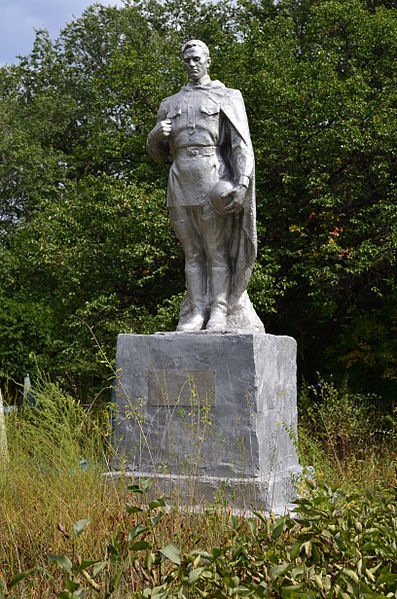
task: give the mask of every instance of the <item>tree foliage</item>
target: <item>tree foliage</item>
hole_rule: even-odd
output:
[[[118,331],[149,332],[173,327],[183,289],[183,256],[169,226],[165,205],[167,166],[154,165],[146,154],[145,142],[161,99],[177,91],[186,80],[179,55],[181,43],[191,36],[203,39],[213,51],[212,76],[243,91],[256,155],[259,255],[249,292],[269,332],[291,334],[299,340],[301,372],[310,380],[317,370],[348,376],[352,385],[392,396],[397,378],[396,330],[397,326],[396,256],[397,236],[396,172],[397,112],[396,92],[397,10],[393,3],[358,0],[246,0],[212,3],[143,0],[126,3],[124,8],[90,6],[79,19],[68,23],[55,41],[44,31],[38,31],[32,51],[15,65],[0,68],[0,323],[0,377],[18,380],[36,364],[82,388],[85,395],[104,381],[101,354],[91,333],[112,357]]]

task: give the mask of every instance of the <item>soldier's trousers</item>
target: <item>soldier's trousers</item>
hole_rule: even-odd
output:
[[[177,237],[181,243],[185,254],[185,269],[188,270],[197,266],[208,267],[209,269],[223,267],[229,268],[229,258],[227,248],[226,232],[227,230],[226,222],[231,216],[224,217],[217,215],[207,202],[206,204],[198,206],[173,206],[169,207],[170,217],[172,226]]]

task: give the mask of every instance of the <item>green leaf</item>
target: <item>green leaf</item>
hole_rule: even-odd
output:
[[[149,504],[149,509],[152,510],[159,507],[163,507],[167,504],[166,503],[164,498],[160,498],[152,501]]]
[[[108,546],[108,551],[110,555],[110,559],[115,560],[121,559],[120,558],[120,549],[117,542],[116,541],[114,545],[110,544]]]
[[[126,509],[129,514],[138,513],[143,511],[143,509],[137,506],[135,506],[132,502],[128,502],[124,505],[126,505]]]
[[[281,597],[287,599],[306,599],[309,597],[313,597],[312,593],[298,592],[303,586],[301,582],[300,584],[283,586],[281,589]]]
[[[177,546],[173,543],[169,543],[161,549],[160,548],[160,553],[165,557],[175,564],[180,565],[181,561],[180,552]]]
[[[106,567],[107,563],[106,561],[101,561],[96,563],[93,569],[93,578],[94,578]]]
[[[300,552],[301,545],[300,543],[296,543],[292,548],[290,554],[290,558],[293,562],[299,554]]]
[[[55,554],[48,554],[48,558],[50,561],[55,563],[60,567],[67,572],[70,572],[72,568],[72,563],[68,557],[63,555]]]
[[[211,560],[211,557],[213,560],[217,560],[222,554],[223,553],[221,549],[216,547],[211,549],[211,554],[206,553],[208,552],[203,552],[199,555],[201,555],[201,557]]]
[[[68,576],[66,576],[65,579],[65,585],[68,590],[73,593],[80,588],[80,584],[74,581]]]
[[[207,567],[198,567],[190,572],[188,580],[189,580],[189,584],[194,584],[200,577],[203,572],[206,568]]]
[[[150,571],[155,561],[155,554],[151,551],[147,551],[145,557],[144,561],[146,569],[149,571]]]
[[[315,544],[313,542],[312,547],[312,551],[313,559],[314,563],[319,563],[320,561],[320,555],[318,550]]]
[[[391,572],[386,572],[380,574],[377,580],[377,584],[381,584],[385,583],[389,586],[397,581],[397,574],[395,574]]]
[[[277,540],[278,538],[282,533],[284,528],[285,522],[285,518],[281,518],[275,522],[272,527],[271,536],[272,540]]]
[[[148,531],[148,527],[143,524],[139,524],[129,531],[128,540],[129,543],[135,538],[139,535],[144,533],[144,532]]]
[[[38,569],[36,568],[32,568],[28,570],[20,573],[14,576],[11,580],[8,585],[8,589],[10,590],[17,584],[22,580],[33,573]]]
[[[269,574],[272,581],[275,580],[291,568],[291,564],[285,563],[284,564],[278,565],[271,568]]]
[[[89,524],[92,521],[89,519],[83,519],[76,521],[73,525],[73,529],[75,536],[79,536]]]
[[[134,484],[135,485],[131,485],[127,486],[127,488],[131,493],[135,493],[142,494],[144,493],[143,489],[138,485]]]
[[[254,515],[261,521],[265,524],[267,524],[268,520],[268,517],[267,517],[263,514],[257,511],[253,510]]]
[[[310,557],[312,553],[312,543],[310,540],[303,543],[302,542],[301,549],[303,548],[305,552],[306,556],[306,557]]]
[[[113,578],[111,582],[111,586],[112,592],[116,590],[119,586],[122,574],[123,574],[123,570],[121,568]]]
[[[154,480],[155,479],[149,478],[148,479],[144,479],[140,481],[140,485],[141,489],[145,492],[149,491],[153,484]]]
[[[143,595],[144,593],[144,597],[151,597],[151,599],[161,599],[167,596],[167,594],[164,589],[164,585],[160,585],[160,586],[153,587],[152,589],[145,589]]]
[[[321,592],[323,589],[323,582],[322,577],[318,574],[314,576],[313,580],[315,587],[316,585],[317,590]]]
[[[359,582],[359,578],[356,572],[350,569],[343,568],[340,573],[341,575],[344,574],[347,576],[352,580],[357,583]]]
[[[151,518],[151,519],[153,526],[156,526],[161,519],[163,518],[164,514],[161,510],[157,515]]]
[[[129,549],[132,551],[137,551],[146,549],[152,546],[146,541],[138,541],[129,546]]]
[[[79,564],[77,564],[73,565],[72,571],[76,574],[80,573],[81,571],[86,569],[98,563],[99,560],[84,560]]]
[[[297,567],[292,570],[291,575],[295,581],[298,576],[301,577],[306,572],[307,568],[303,565]]]

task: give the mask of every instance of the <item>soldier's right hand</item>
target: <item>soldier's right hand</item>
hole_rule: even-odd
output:
[[[171,120],[169,119],[165,119],[167,120],[160,121],[159,125],[160,127],[161,132],[164,137],[168,137],[170,135],[171,131]]]

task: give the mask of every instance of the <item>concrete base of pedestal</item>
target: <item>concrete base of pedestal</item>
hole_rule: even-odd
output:
[[[214,334],[204,333],[168,333],[152,335],[119,335],[116,364],[118,373],[115,443],[117,454],[113,474],[126,470],[136,478],[154,476],[160,491],[177,496],[188,505],[228,500],[237,509],[260,509],[282,513],[289,507],[295,496],[294,482],[301,472],[295,447],[297,418],[296,399],[296,341],[289,337],[268,335],[263,333]]]

